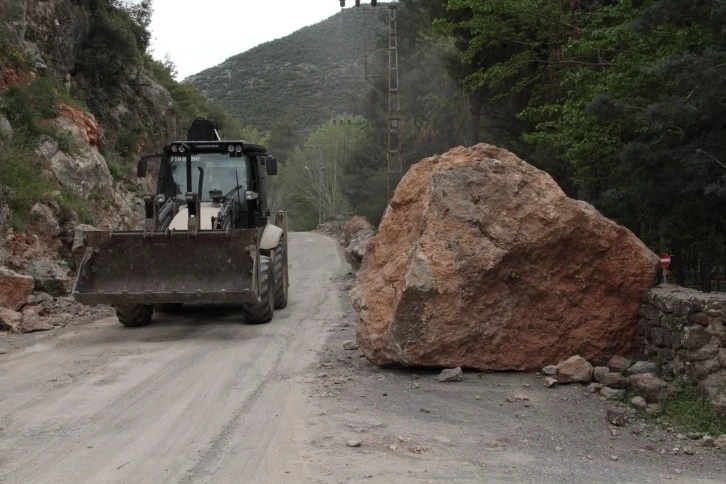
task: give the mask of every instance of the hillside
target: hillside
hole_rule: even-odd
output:
[[[198,88],[210,99],[224,106],[243,123],[267,130],[280,118],[295,119],[297,125],[315,126],[336,114],[350,111],[350,107],[365,88],[363,45],[366,37],[370,46],[385,28],[385,24],[376,20],[381,12],[354,8],[344,10],[320,23],[301,29],[286,37],[262,44],[248,51],[230,58],[221,64],[190,77],[189,81]]]
[[[192,119],[201,116],[217,119],[222,134],[257,141],[259,134],[238,124],[222,109],[209,103],[192,85],[176,83],[171,66],[154,60],[147,54],[151,0],[127,3],[110,0],[22,0],[0,0],[0,269],[4,264],[14,270],[24,270],[29,258],[62,256],[72,263],[70,255],[76,228],[85,224],[106,229],[134,228],[143,217],[140,196],[154,188],[133,176],[133,169],[138,155],[158,152],[164,143],[181,135]]]

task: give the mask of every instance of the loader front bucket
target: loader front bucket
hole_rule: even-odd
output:
[[[253,303],[258,301],[255,261],[258,233],[252,228],[226,231],[200,231],[195,236],[183,231],[149,234],[141,232],[115,232],[93,231],[85,232],[85,252],[73,290],[74,299],[85,304],[106,304],[110,305],[176,303]]]

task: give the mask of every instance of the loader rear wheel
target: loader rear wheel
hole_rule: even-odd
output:
[[[260,264],[258,273],[260,294],[261,302],[251,304],[247,303],[243,305],[242,310],[247,322],[253,324],[267,323],[273,318],[274,310],[274,290],[269,257],[264,256],[260,256]]]
[[[136,305],[119,305],[115,307],[117,317],[123,326],[134,327],[143,326],[149,324],[151,320],[153,312],[153,305],[142,305],[138,304]]]
[[[287,255],[284,251],[284,246],[282,238],[276,248],[274,253],[273,268],[274,292],[274,309],[282,309],[287,306],[288,298],[288,272]]]

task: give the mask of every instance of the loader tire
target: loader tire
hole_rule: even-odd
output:
[[[260,265],[258,274],[260,291],[260,302],[251,304],[247,303],[243,305],[242,311],[248,323],[253,324],[267,323],[273,318],[274,310],[274,288],[272,282],[272,273],[269,257],[264,256],[260,256]]]
[[[286,307],[288,302],[288,272],[287,255],[284,251],[284,246],[282,238],[276,248],[274,253],[273,268],[274,292],[274,309],[282,309]]]
[[[123,326],[132,327],[137,327],[149,324],[151,320],[153,312],[153,305],[144,305],[138,304],[136,305],[117,305],[115,308],[117,317]]]

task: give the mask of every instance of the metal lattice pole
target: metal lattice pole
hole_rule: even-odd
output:
[[[402,174],[402,167],[401,138],[400,134],[401,126],[399,87],[398,47],[397,30],[397,7],[392,5],[388,7],[389,15],[389,63],[388,112],[388,132],[387,155],[388,185],[388,199],[391,199]]]

